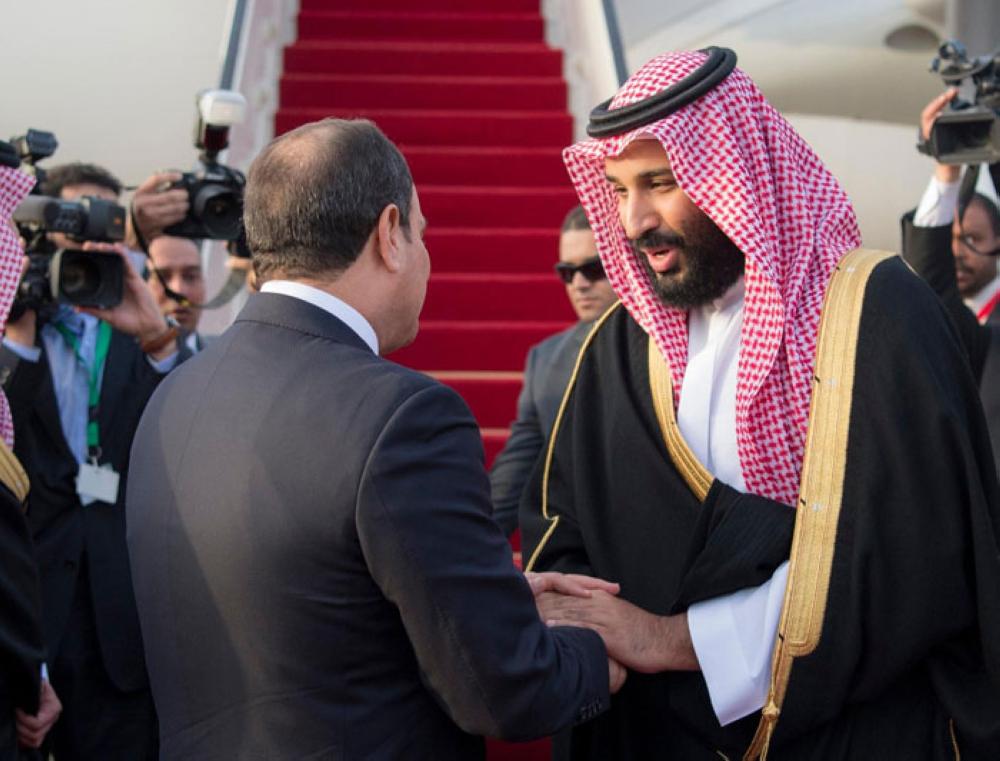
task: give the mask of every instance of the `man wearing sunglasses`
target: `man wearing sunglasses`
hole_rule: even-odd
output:
[[[992,199],[981,193],[973,193],[960,214],[955,212],[959,206],[961,166],[938,163],[931,181],[917,209],[902,217],[903,257],[936,291],[957,324],[978,382],[992,441],[995,461],[1000,473],[1000,309],[996,308],[1000,300],[1000,211]],[[958,92],[950,89],[930,102],[921,113],[921,133],[926,141],[934,121]]]
[[[605,275],[585,212],[581,206],[576,206],[566,215],[561,229],[559,245],[559,261],[555,266],[556,273],[565,284],[567,295],[579,320],[576,325],[544,340],[529,350],[524,375],[524,384],[518,400],[517,418],[511,427],[511,434],[502,452],[497,456],[491,471],[491,486],[495,520],[509,536],[517,527],[517,515],[521,494],[550,431],[581,345],[593,321],[601,316],[617,299]]]

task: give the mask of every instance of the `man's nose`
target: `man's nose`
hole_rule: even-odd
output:
[[[592,284],[579,270],[574,273],[571,283],[572,287],[578,290],[587,290]]]
[[[620,207],[620,217],[627,236],[630,240],[635,240],[647,231],[658,228],[660,223],[659,216],[644,194],[635,194],[625,199]]]

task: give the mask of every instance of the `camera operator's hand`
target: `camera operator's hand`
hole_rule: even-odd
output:
[[[4,330],[4,337],[23,347],[33,347],[35,343],[37,327],[37,315],[33,309],[25,309],[22,315],[16,320],[8,320]],[[28,256],[23,256],[22,261],[21,277],[23,278],[28,269],[29,263]]]
[[[921,136],[924,141],[928,141],[933,123],[941,113],[956,96],[958,92],[957,88],[950,88],[932,100],[922,111],[920,120]],[[936,163],[935,176],[941,183],[954,183],[960,178],[961,166]]]
[[[123,299],[121,303],[111,309],[102,309],[79,307],[79,311],[91,314],[107,322],[116,329],[134,337],[141,343],[147,343],[163,335],[169,329],[148,285],[134,269],[121,244],[87,242],[83,244],[83,251],[94,251],[115,252],[121,257],[124,269]],[[176,349],[175,343],[171,340],[162,348],[148,354],[155,360],[161,360],[171,355]]]
[[[147,245],[154,238],[162,234],[164,229],[183,220],[187,213],[189,205],[187,190],[181,189],[168,189],[170,184],[181,179],[182,175],[178,172],[165,172],[152,175],[139,185],[132,198],[132,212],[128,215],[126,241],[129,246],[137,249],[141,248],[140,237]],[[139,227],[137,231],[133,228],[133,224]]]

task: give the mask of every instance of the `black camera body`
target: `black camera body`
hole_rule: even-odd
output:
[[[211,90],[200,92],[197,97],[198,117],[195,125],[194,146],[202,151],[199,157],[200,168],[194,172],[186,173],[172,187],[187,190],[190,210],[184,220],[163,230],[166,234],[181,237],[233,241],[239,239],[242,229],[243,193],[246,182],[243,172],[219,163],[217,155],[228,147],[230,126],[242,119],[246,104],[242,94],[227,90]]]
[[[113,242],[124,240],[126,208],[108,200],[88,197],[73,201],[37,195],[37,184],[32,193],[19,204],[12,216],[25,243],[29,266],[18,287],[10,319],[15,320],[27,309],[34,309],[44,316],[59,302],[99,308],[113,308],[122,301],[124,284],[124,264],[118,254],[57,247],[50,237],[50,233],[61,233],[74,242]],[[30,129],[25,136],[13,138],[10,142],[19,156],[22,168],[32,173],[41,181],[45,173],[35,162],[53,154],[58,144],[51,133]]]
[[[18,317],[26,308],[45,313],[58,303],[99,308],[111,308],[122,302],[124,283],[124,269],[120,256],[115,253],[66,249],[59,249],[52,253],[28,253],[29,265],[19,284],[14,304]]]
[[[205,162],[199,171],[186,173],[172,187],[187,190],[190,206],[187,216],[179,223],[165,229],[165,233],[175,236],[199,239],[234,240],[239,237],[242,224],[243,198],[245,178],[242,172],[216,162]]]
[[[956,97],[934,122],[928,140],[918,146],[921,151],[933,156],[940,164],[967,165],[1000,162],[1000,50],[990,56],[983,56],[970,60],[963,45],[953,40],[942,44],[930,69],[937,72],[948,86],[959,86],[965,79],[971,79],[974,86],[974,98],[972,102]]]

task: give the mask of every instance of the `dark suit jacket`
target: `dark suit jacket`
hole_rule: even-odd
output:
[[[18,758],[15,723],[15,707],[33,714],[38,710],[40,669],[44,657],[41,626],[38,579],[30,538],[20,502],[7,487],[0,483],[0,761],[12,761]]]
[[[490,474],[491,490],[495,519],[508,536],[517,528],[520,499],[527,481],[549,435],[582,344],[594,323],[581,322],[566,330],[549,337],[529,350],[525,369],[523,386],[517,402],[517,418],[512,425],[509,438],[493,463]]]
[[[607,705],[607,663],[603,645],[593,632],[575,629],[548,630],[538,618],[529,588],[512,565],[509,546],[491,517],[481,442],[473,416],[457,394],[434,380],[375,356],[347,326],[323,310],[287,295],[254,294],[232,327],[168,378],[152,398],[135,439],[127,501],[130,554],[152,688],[160,723],[162,759],[470,759],[482,755],[481,734],[528,739],[594,715]]]
[[[114,330],[104,371],[98,417],[102,453],[99,463],[110,463],[121,476],[117,503],[94,502],[83,508],[76,493],[75,482],[78,465],[64,437],[46,351],[40,337],[41,357],[38,362],[21,361],[17,355],[0,345],[0,370],[11,406],[15,431],[15,452],[32,482],[28,502],[28,522],[34,542],[41,581],[43,626],[48,657],[55,658],[67,622],[81,563],[86,562],[95,616],[96,630],[105,667],[111,679],[120,690],[134,690],[147,685],[138,620],[132,589],[125,538],[124,495],[130,445],[143,408],[161,377],[151,366],[133,338]]]
[[[989,429],[995,463],[1000,474],[1000,309],[994,309],[984,324],[980,324],[976,316],[964,303],[958,290],[954,259],[951,253],[951,226],[917,227],[913,225],[913,211],[902,217],[903,257],[917,273],[926,280],[944,303],[957,327],[979,385],[980,393]]]

